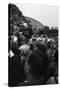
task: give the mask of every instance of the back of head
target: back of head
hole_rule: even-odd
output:
[[[48,63],[48,58],[42,57],[43,56],[40,57],[37,55],[33,53],[32,53],[28,59],[28,62],[30,66],[30,70],[31,72],[34,77],[39,78],[43,75],[45,75],[47,73],[48,65],[49,61]]]

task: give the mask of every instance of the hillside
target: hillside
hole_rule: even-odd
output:
[[[18,7],[13,4],[9,4],[9,20],[10,34],[12,35],[14,33],[25,30],[26,31],[27,30],[31,32],[32,31],[34,33],[36,33],[40,30],[38,29],[43,29],[44,27],[45,26],[38,21],[34,19],[23,15],[23,12],[21,11],[20,10]],[[26,25],[27,23],[27,29],[26,27],[25,23]],[[25,25],[25,26],[24,27],[24,25]]]
[[[44,27],[44,25],[38,21],[30,17],[25,16],[26,20],[28,20],[30,24],[31,24],[33,29],[36,28],[38,30],[39,29],[43,29]]]

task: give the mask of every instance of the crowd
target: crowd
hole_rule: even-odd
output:
[[[9,47],[10,45],[9,50],[9,83],[11,86],[18,85],[33,85],[40,84],[38,85],[45,84],[54,84],[58,83],[58,46],[56,42],[59,39],[55,40],[54,36],[53,39],[51,36],[50,39],[47,35],[43,35],[45,34],[38,36],[40,35],[33,34],[30,39],[26,38],[23,34],[23,32],[19,32],[19,33],[13,35],[9,37],[9,45],[10,43]],[[57,36],[56,37],[57,39]]]
[[[8,82],[9,86],[17,86],[21,85],[19,86],[26,85],[37,85],[54,84],[58,84],[58,37],[57,33],[55,36],[55,30],[47,30],[46,26],[44,31],[43,29],[41,33],[41,29],[39,33],[32,33],[33,29],[32,31],[32,25],[30,25],[23,15],[22,14],[22,13],[15,5],[11,4],[9,4],[9,27],[8,42],[9,46],[8,51],[8,59],[9,57],[8,64],[8,74],[9,74],[8,78]],[[54,31],[53,32],[53,35],[52,32],[50,33],[49,33],[50,31]],[[45,32],[49,32],[48,33],[50,34],[48,34]],[[52,34],[52,36],[50,35]]]

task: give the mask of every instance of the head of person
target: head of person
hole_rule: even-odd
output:
[[[21,58],[21,62],[25,62],[26,58],[27,59],[29,52],[29,48],[31,48],[27,45],[25,44],[21,46],[20,45],[19,49],[21,52],[20,54]]]

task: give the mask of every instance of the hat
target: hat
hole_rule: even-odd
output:
[[[25,51],[28,51],[30,47],[26,44],[25,44],[21,46],[20,45],[19,50]]]

